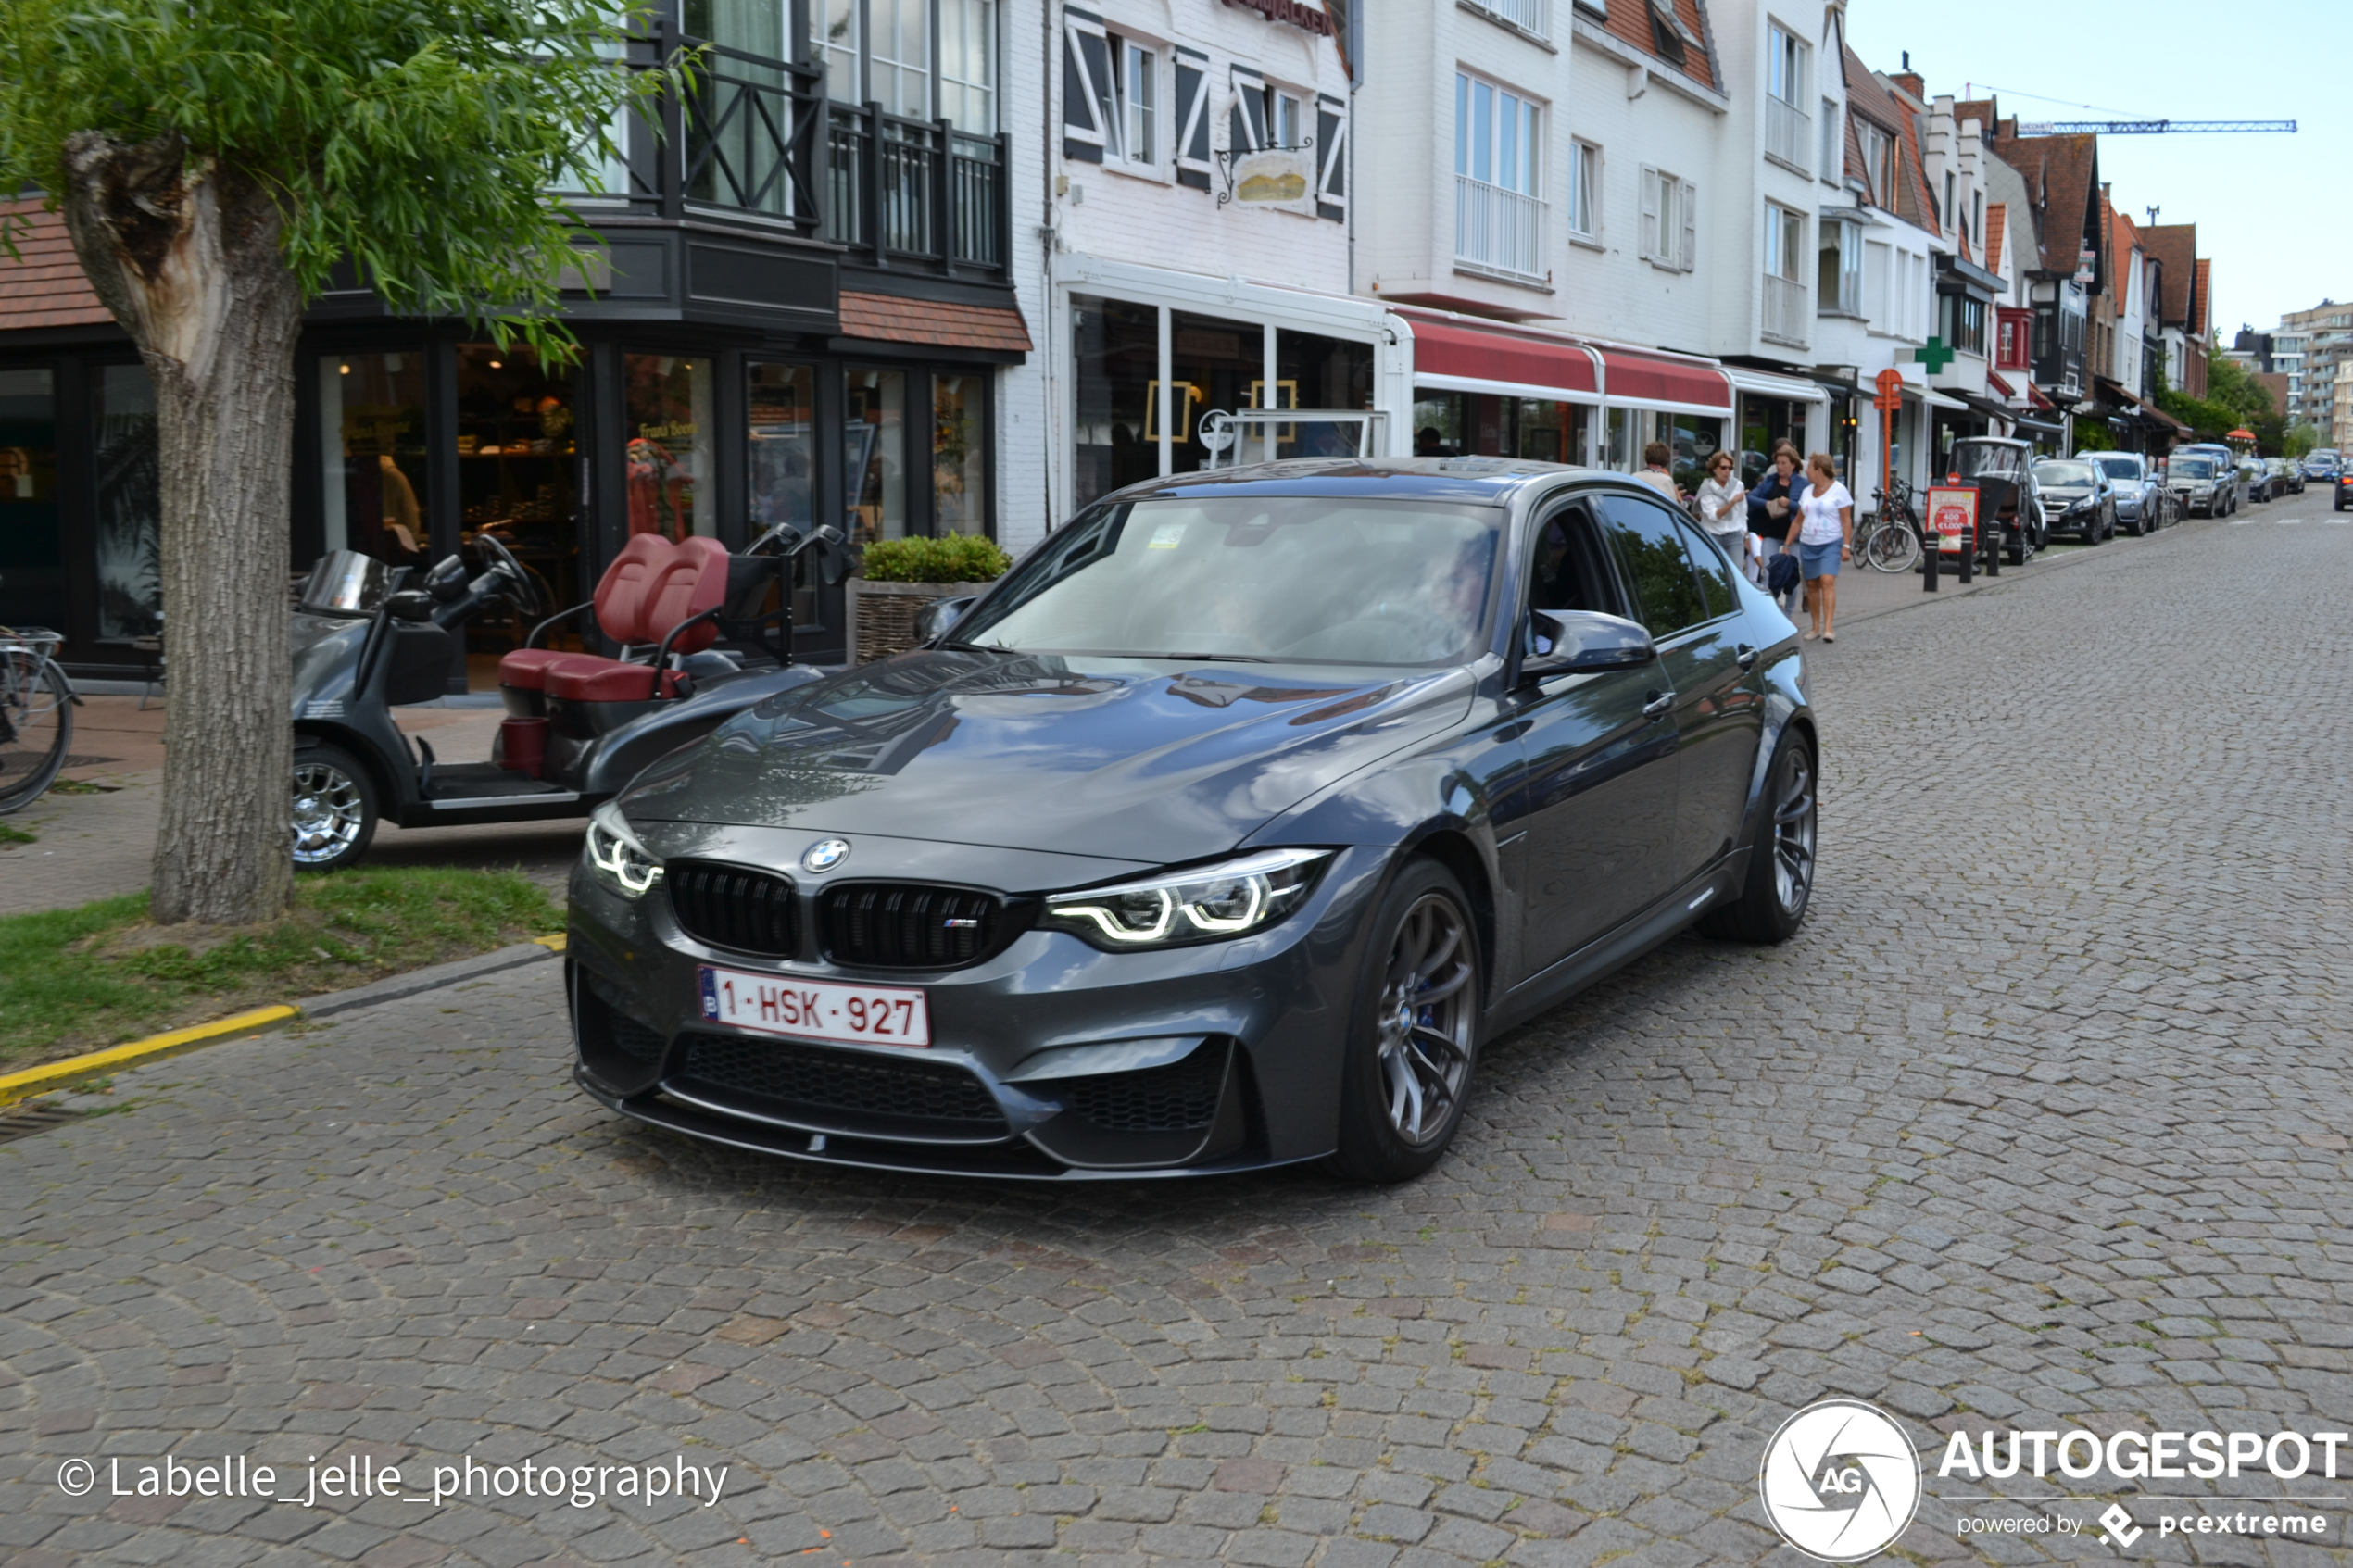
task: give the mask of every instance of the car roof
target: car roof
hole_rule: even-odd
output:
[[[1505,506],[1516,492],[1544,481],[1581,475],[1595,480],[1628,480],[1612,472],[1546,462],[1494,457],[1290,459],[1171,476],[1127,486],[1105,500],[1133,500],[1180,495],[1334,495]]]

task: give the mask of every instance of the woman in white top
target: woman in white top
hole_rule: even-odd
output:
[[[1797,493],[1795,514],[1786,544],[1796,549],[1806,590],[1812,627],[1805,636],[1834,642],[1835,585],[1840,564],[1851,549],[1854,499],[1837,477],[1834,460],[1830,454],[1816,452],[1806,459],[1809,485]]]
[[[1745,491],[1736,479],[1732,453],[1719,449],[1708,461],[1707,472],[1697,492],[1701,523],[1736,562],[1746,561],[1747,510]]]

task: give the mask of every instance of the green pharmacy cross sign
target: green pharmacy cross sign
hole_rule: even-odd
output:
[[[1915,359],[1926,368],[1929,374],[1932,375],[1945,369],[1955,359],[1955,350],[1945,345],[1940,336],[1931,335],[1921,347],[1915,351]]]

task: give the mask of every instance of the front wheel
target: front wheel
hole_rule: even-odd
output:
[[[294,757],[291,796],[293,857],[297,869],[321,871],[341,869],[355,863],[364,855],[379,822],[379,804],[373,780],[368,770],[345,749],[323,742],[298,743]]]
[[[1906,571],[1916,563],[1920,552],[1919,539],[1910,527],[1899,523],[1882,526],[1874,533],[1866,550],[1866,564],[1877,571],[1892,573]]]
[[[1708,935],[1754,943],[1779,943],[1794,935],[1804,921],[1814,883],[1818,806],[1815,755],[1806,736],[1792,729],[1780,740],[1769,770],[1764,805],[1753,839],[1746,873],[1739,898],[1705,915],[1700,927]]]
[[[1392,1183],[1417,1177],[1436,1164],[1459,1127],[1478,1052],[1481,1006],[1480,955],[1468,899],[1452,873],[1433,860],[1416,858],[1405,866],[1383,899],[1371,928],[1373,937],[1343,1066],[1338,1147],[1329,1162],[1338,1173],[1360,1182]]]
[[[52,661],[28,649],[0,652],[0,816],[27,808],[47,789],[66,763],[72,736],[72,694],[62,672]]]

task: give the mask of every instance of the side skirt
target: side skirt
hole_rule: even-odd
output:
[[[1504,994],[1490,1011],[1485,1029],[1489,1037],[1529,1020],[1679,934],[1712,908],[1738,897],[1745,880],[1750,850],[1745,847],[1736,849],[1640,914]]]

